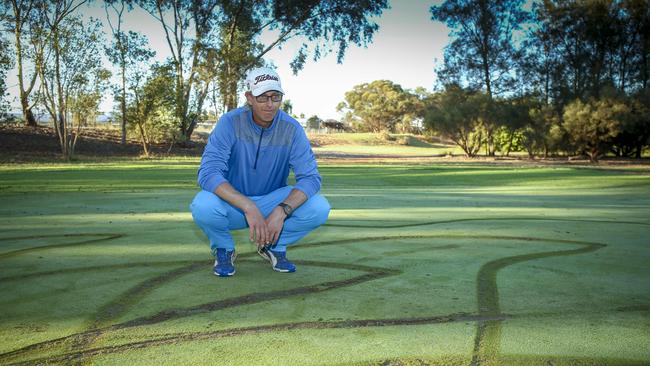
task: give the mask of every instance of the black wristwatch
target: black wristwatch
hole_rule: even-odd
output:
[[[278,205],[278,206],[282,207],[284,214],[285,212],[286,218],[288,218],[292,215],[293,211],[293,208],[289,205],[283,202]]]

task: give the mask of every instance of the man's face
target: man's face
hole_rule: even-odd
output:
[[[246,93],[246,97],[253,113],[253,117],[254,121],[267,127],[272,121],[279,109],[282,99],[282,93],[275,91],[269,91],[255,97],[249,92]]]

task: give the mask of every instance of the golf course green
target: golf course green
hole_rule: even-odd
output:
[[[237,232],[237,274],[231,278],[214,277],[207,239],[193,222],[187,207],[196,192],[197,158],[167,160],[136,160],[12,165],[0,167],[0,365],[62,364],[149,365],[650,365],[650,169],[457,163],[411,164],[354,164],[322,163],[323,191],[332,206],[329,221],[287,252],[299,268],[295,274],[276,273],[255,252],[244,231]]]

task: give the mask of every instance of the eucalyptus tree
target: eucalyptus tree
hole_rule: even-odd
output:
[[[139,78],[134,78],[134,82],[129,84],[134,96],[127,109],[130,122],[129,127],[137,132],[145,157],[150,155],[150,144],[157,142],[166,142],[171,144],[176,140],[178,132],[174,117],[175,99],[174,92],[175,68],[170,63],[165,64],[153,64],[145,80],[144,74],[139,74]]]
[[[14,49],[19,91],[19,99],[25,124],[32,127],[36,127],[37,123],[32,110],[38,101],[31,98],[37,87],[38,71],[37,66],[42,56],[45,33],[39,20],[38,6],[40,2],[35,0],[3,0],[0,4],[1,8],[0,17],[4,26],[14,37]]]
[[[518,53],[513,38],[515,33],[528,18],[528,13],[522,9],[525,0],[448,0],[440,5],[431,7],[432,20],[445,22],[451,30],[452,42],[445,48],[444,63],[437,71],[440,81],[444,84],[456,83],[477,90],[484,90],[489,99],[514,91]],[[493,135],[498,127],[496,121],[486,118],[482,120],[490,156],[494,154]]]
[[[524,0],[448,0],[440,5],[431,7],[432,20],[446,23],[452,30],[451,34],[452,42],[445,48],[444,65],[438,71],[443,78],[443,83],[458,82],[462,85],[466,85],[473,89],[483,89],[490,98],[497,95],[510,91],[513,85],[513,70],[515,66],[514,60],[517,56],[517,51],[513,42],[513,34],[520,29],[522,23],[528,19],[528,15],[522,8]]]
[[[110,46],[106,47],[106,53],[110,61],[119,68],[120,84],[115,94],[120,106],[121,132],[121,143],[126,144],[127,116],[128,80],[135,73],[140,72],[139,65],[150,60],[156,52],[147,47],[148,41],[146,37],[136,32],[130,31],[124,31],[123,26],[125,13],[133,9],[133,0],[108,0],[103,3],[107,19],[111,32],[113,38]]]
[[[481,128],[481,118],[482,110],[490,99],[488,95],[482,92],[465,89],[457,85],[452,84],[446,86],[444,91],[433,94],[428,101],[424,121],[425,127],[430,131],[434,131],[451,140],[462,149],[467,157],[474,157],[480,150],[484,137],[484,132]]]
[[[6,78],[6,74],[13,64],[13,60],[11,56],[10,43],[6,40],[0,37],[0,115],[2,115],[7,106],[5,98],[7,91]]]
[[[139,0],[140,5],[159,21],[162,26],[175,69],[176,116],[178,120],[181,137],[188,141],[201,114],[203,102],[210,90],[209,83],[216,81],[226,111],[237,106],[237,92],[243,88],[241,82],[247,69],[264,63],[263,57],[271,50],[284,44],[291,39],[300,39],[302,44],[290,65],[295,72],[300,71],[309,56],[316,60],[336,48],[337,58],[340,63],[349,44],[364,45],[370,42],[378,27],[369,17],[380,15],[387,6],[387,0],[368,0],[351,2],[346,0],[308,0],[298,1],[282,0],[266,1],[244,0],[235,1],[219,0],[202,1],[194,0]],[[267,31],[274,36],[267,42],[262,42],[262,33]]]
[[[148,47],[149,43],[147,37],[137,32],[129,31],[119,33],[119,43],[115,38],[111,48],[107,47],[106,52],[110,60],[115,64],[120,65],[120,83],[114,90],[115,99],[119,102],[119,111],[115,114],[122,122],[122,141],[125,142],[126,138],[126,130],[130,128],[135,129],[140,136],[141,141],[145,141],[146,137],[142,128],[133,128],[139,127],[146,122],[137,119],[137,114],[128,112],[129,104],[137,104],[138,99],[143,91],[141,87],[151,68],[149,63],[156,53]],[[173,79],[171,79],[169,86],[164,89],[173,97]],[[149,155],[145,144],[143,144],[145,155]]]
[[[85,23],[74,13],[77,8],[85,3],[85,1],[62,0],[49,3],[41,3],[39,10],[43,18],[45,28],[48,32],[47,41],[44,45],[44,56],[37,65],[41,82],[40,91],[42,95],[44,105],[54,125],[64,159],[70,159],[74,153],[74,148],[80,133],[81,124],[77,124],[77,131],[74,130],[73,121],[69,118],[72,111],[70,107],[82,93],[91,93],[103,85],[108,74],[103,70],[101,61],[103,38],[101,23],[95,20]]]
[[[622,101],[611,98],[603,98],[601,99],[591,99],[586,102],[576,100],[566,106],[563,116],[564,121],[563,128],[566,129],[571,140],[578,149],[586,154],[592,162],[597,162],[600,156],[607,151],[621,131],[623,121],[629,116],[630,110],[628,106]]]
[[[648,89],[650,78],[650,6],[646,0],[624,0],[620,2],[622,31],[621,36],[621,42],[619,50],[620,57],[619,68],[620,68],[621,80],[620,88],[623,90],[636,89]]]
[[[351,112],[353,118],[359,121],[357,129],[361,131],[376,132],[384,131],[393,132],[397,130],[408,130],[412,121],[419,117],[423,114],[423,103],[417,95],[388,80],[377,80],[370,83],[366,83],[354,86],[352,90],[345,93],[345,100],[336,107],[338,111]]]

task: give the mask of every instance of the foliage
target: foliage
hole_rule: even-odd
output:
[[[18,82],[19,98],[25,123],[27,126],[36,127],[37,123],[32,110],[35,106],[38,100],[31,100],[30,96],[34,93],[38,75],[37,63],[43,56],[44,41],[47,33],[42,30],[42,18],[39,14],[38,0],[5,0],[0,2],[0,21],[7,31],[6,33],[12,33],[14,37],[14,52]],[[7,60],[9,48],[1,45],[0,65],[8,66]],[[3,74],[0,83],[5,84],[5,78]],[[27,67],[31,64],[31,69]],[[2,96],[4,96],[4,86],[3,91]]]
[[[491,97],[511,90],[514,82],[512,71],[514,67],[517,54],[512,40],[513,34],[527,18],[527,13],[521,9],[524,0],[495,0],[491,1],[473,0],[448,0],[440,5],[431,7],[432,19],[447,23],[448,27],[452,29],[452,42],[445,48],[444,65],[436,71],[442,83],[447,84],[455,83],[461,85],[465,85],[472,89],[483,89]]]
[[[619,133],[608,138],[606,143],[594,136],[589,148],[597,146],[598,154],[606,153],[609,148],[618,156],[641,156],[641,152],[648,143],[650,117],[644,112],[648,106],[642,100],[642,91],[647,89],[650,72],[650,14],[647,1],[637,0],[611,1],[553,1],[533,2],[530,14],[525,13],[522,0],[505,1],[453,0],[431,7],[432,19],[446,23],[451,29],[451,42],[446,46],[444,64],[437,69],[440,85],[456,84],[485,92],[494,101],[481,107],[480,123],[472,129],[476,133],[480,132],[488,155],[500,149],[508,153],[518,138],[530,156],[542,152],[545,156],[552,152],[565,151],[571,153],[585,149],[584,136],[571,136],[574,129],[568,130],[562,126],[560,116],[568,105],[577,99],[603,103],[612,98],[620,100],[635,112],[620,120]]]
[[[615,137],[620,133],[622,121],[626,118],[630,111],[628,106],[618,100],[610,99],[592,100],[585,102],[577,100],[570,104],[565,108],[563,116],[564,122],[564,127],[569,134],[571,140],[577,148],[585,152],[589,157],[591,161],[597,161],[600,156],[612,142]]]
[[[77,122],[77,128],[74,132],[73,120],[69,120],[70,106],[92,93],[101,93],[104,78],[107,78],[107,73],[101,68],[101,54],[100,50],[102,42],[101,23],[93,19],[85,24],[77,17],[71,15],[76,7],[83,3],[61,1],[54,3],[49,7],[44,7],[41,13],[50,33],[44,46],[46,58],[41,59],[38,65],[42,84],[41,91],[45,106],[55,127],[63,157],[69,160],[74,154],[74,148],[81,131],[81,124]],[[91,108],[86,100],[79,105],[85,105],[80,110]]]
[[[552,126],[560,127],[560,116],[552,106],[548,105],[540,105],[538,106],[532,106],[529,110],[529,123],[523,127],[522,135],[522,143],[525,149],[531,158],[538,152],[543,151],[543,155],[547,157],[552,144],[551,135],[551,130]]]
[[[148,41],[145,36],[133,31],[123,32],[122,27],[124,11],[132,9],[132,1],[128,0],[112,0],[104,2],[107,18],[113,38],[111,45],[105,49],[110,62],[119,67],[120,73],[120,82],[115,93],[115,100],[120,103],[120,110],[122,134],[121,139],[122,144],[126,144],[127,115],[126,111],[127,101],[127,92],[128,88],[127,83],[139,74],[142,63],[147,62],[156,54],[147,47]],[[114,27],[110,14],[109,8],[113,10],[117,18],[117,23]]]
[[[280,109],[286,113],[294,117],[295,119],[295,115],[293,115],[293,105],[290,99],[284,99],[281,104]]]
[[[98,112],[99,105],[101,101],[103,90],[107,88],[108,81],[111,75],[108,70],[101,68],[90,69],[88,74],[81,76],[86,79],[76,88],[73,89],[69,97],[69,107],[72,118],[72,125],[83,126],[88,126],[90,121],[95,122]]]
[[[307,119],[307,128],[310,129],[316,130],[319,129],[322,122],[322,121],[318,116],[314,115],[313,115]]]
[[[133,91],[135,97],[130,103],[127,110],[130,130],[136,132],[142,145],[145,156],[149,155],[148,146],[152,143],[159,143],[163,142],[174,143],[178,138],[177,121],[174,112],[175,104],[174,91],[175,69],[172,65],[166,64],[162,65],[154,64],[151,69],[151,74],[142,86],[138,86]]]
[[[629,112],[622,122],[620,133],[614,138],[613,142],[612,151],[618,156],[641,158],[643,149],[650,144],[650,92],[647,90],[642,90],[632,98],[627,98],[626,103],[629,108]]]
[[[0,113],[4,112],[7,108],[6,97],[7,91],[6,78],[6,74],[9,69],[13,66],[13,59],[11,56],[11,50],[10,45],[8,41],[1,37],[0,38]]]
[[[341,61],[349,44],[366,45],[378,27],[370,20],[370,16],[378,16],[387,6],[387,0],[369,0],[358,2],[351,2],[343,0],[308,1],[289,1],[285,0],[265,1],[244,0],[236,2],[214,0],[201,2],[195,1],[169,0],[164,1],[140,0],[139,4],[160,22],[170,49],[172,62],[175,67],[175,89],[176,103],[175,110],[181,138],[188,141],[198,121],[202,107],[210,91],[215,105],[216,91],[220,93],[224,111],[236,107],[238,91],[243,87],[242,81],[245,73],[250,68],[264,64],[263,57],[271,50],[282,45],[291,38],[301,38],[304,43],[290,65],[295,72],[301,69],[310,53],[315,61],[328,52],[336,45],[338,60]],[[277,37],[266,44],[260,41],[260,33],[267,29],[275,31]]]
[[[503,154],[502,155],[508,156],[510,152],[517,152],[524,151],[525,148],[523,143],[524,139],[524,133],[522,129],[512,129],[505,126],[499,126],[495,132],[494,137],[495,149]]]
[[[647,1],[641,0],[628,0],[626,1],[547,1],[535,3],[533,7],[535,25],[530,28],[528,40],[523,46],[526,53],[526,68],[523,72],[530,84],[529,88],[543,95],[547,103],[552,102],[561,109],[576,98],[600,97],[603,87],[612,86],[627,93],[646,87],[650,65],[647,60],[650,49],[650,16]]]
[[[409,132],[413,121],[423,114],[424,106],[423,101],[415,94],[388,80],[377,80],[372,82],[354,86],[353,90],[345,93],[345,101],[337,105],[337,110],[342,111],[349,110],[354,119],[358,121],[357,130],[365,132],[378,132],[385,130],[392,132],[398,131]]]
[[[490,98],[484,93],[466,90],[456,85],[448,85],[446,90],[433,95],[429,101],[424,121],[426,128],[440,133],[443,137],[451,140],[461,148],[468,157],[474,157],[480,149],[484,132],[481,129],[481,116],[483,107]]]

